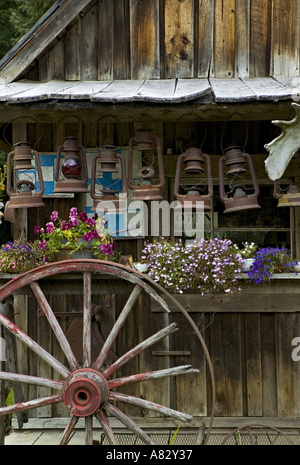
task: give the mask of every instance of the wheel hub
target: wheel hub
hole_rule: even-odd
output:
[[[87,368],[83,368],[72,373],[67,380],[64,395],[64,401],[67,409],[74,415],[81,417],[85,417],[93,414],[98,410],[102,409],[108,400],[109,394],[109,389],[107,381],[101,373],[95,370]]]

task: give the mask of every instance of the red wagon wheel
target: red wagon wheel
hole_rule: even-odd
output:
[[[110,444],[117,444],[116,437],[109,423],[109,416],[115,417],[146,444],[154,444],[151,438],[128,416],[115,405],[116,401],[151,410],[182,421],[192,420],[191,416],[143,399],[118,392],[118,387],[128,384],[170,376],[174,376],[199,371],[188,365],[117,378],[111,378],[120,367],[158,341],[178,330],[175,323],[164,328],[138,344],[119,357],[111,365],[105,364],[107,357],[138,297],[143,290],[162,306],[165,311],[170,311],[165,301],[155,290],[156,284],[149,285],[142,275],[121,265],[95,260],[69,260],[46,265],[23,274],[3,286],[0,290],[0,302],[26,286],[30,287],[45,315],[60,345],[68,363],[65,366],[13,323],[7,317],[0,313],[0,323],[60,374],[63,380],[50,379],[14,373],[0,372],[0,379],[51,388],[58,391],[56,394],[0,408],[0,415],[5,415],[57,403],[64,403],[71,415],[69,423],[62,435],[59,444],[67,444],[79,418],[85,418],[85,441],[87,445],[93,444],[93,416],[98,420]],[[79,363],[42,289],[42,279],[65,273],[79,273],[82,279],[83,289],[83,363]],[[97,359],[92,363],[91,350],[92,332],[91,328],[92,314],[92,279],[95,274],[103,274],[125,280],[133,285],[133,289],[122,310],[105,341]]]

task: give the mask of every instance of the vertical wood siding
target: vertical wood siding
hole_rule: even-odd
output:
[[[93,80],[186,78],[214,76],[219,78],[277,76],[293,76],[299,74],[299,0],[195,0],[98,0],[76,23],[71,25],[63,36],[38,60],[39,79]]]

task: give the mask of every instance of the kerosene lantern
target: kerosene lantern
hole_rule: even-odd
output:
[[[128,167],[128,186],[133,191],[132,200],[162,200],[161,190],[165,184],[162,148],[162,143],[160,138],[153,135],[149,129],[140,129],[135,131],[135,136],[130,139],[129,144]],[[133,173],[133,153],[135,145],[136,146],[141,155],[141,164],[136,173]],[[155,172],[158,168],[158,173]]]
[[[278,203],[277,207],[279,208],[286,207],[299,207],[300,205],[300,194],[299,189],[298,187],[294,185],[290,185],[287,189],[283,190],[280,185],[278,181],[275,181],[274,186],[273,196],[277,199],[278,199]]]
[[[58,150],[55,168],[55,186],[54,193],[84,193],[89,192],[88,185],[88,174],[85,148],[78,144],[78,139],[75,137],[66,137],[64,141],[64,145],[60,146]]]
[[[118,212],[122,211],[126,208],[124,198],[128,193],[126,173],[125,162],[124,158],[121,154],[117,152],[115,146],[103,146],[98,154],[93,157],[92,163],[91,186],[91,196],[93,199],[93,204],[92,211],[96,211],[103,208],[104,212]],[[120,184],[122,185],[120,189]]]
[[[238,147],[231,145],[225,152],[224,156],[219,159],[219,175],[220,197],[221,201],[225,204],[225,208],[224,213],[228,213],[261,208],[258,204],[259,189],[252,160],[249,154],[245,153]],[[246,177],[247,169],[247,165],[252,180]],[[225,174],[227,181],[227,192],[225,192],[225,184],[224,180]],[[223,173],[226,168],[226,174]]]
[[[178,207],[183,207],[187,206],[193,210],[200,206],[199,202],[203,202],[203,207],[204,211],[211,211],[210,200],[213,195],[213,186],[211,174],[211,167],[209,155],[203,153],[201,149],[197,148],[191,148],[179,156],[177,160],[174,189],[174,195],[178,202]],[[182,165],[185,164],[185,167],[182,171]]]
[[[14,150],[8,154],[7,165],[7,193],[10,198],[6,208],[10,209],[39,207],[44,207],[43,197],[44,191],[44,185],[41,165],[39,155],[37,151],[33,150],[28,142],[19,142],[14,146]]]

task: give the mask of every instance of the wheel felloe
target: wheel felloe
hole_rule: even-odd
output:
[[[100,372],[87,368],[86,368],[75,371],[66,381],[66,385],[64,395],[64,400],[66,408],[74,415],[78,417],[86,417],[92,415],[96,412],[104,407],[109,397],[109,387],[107,381]]]

